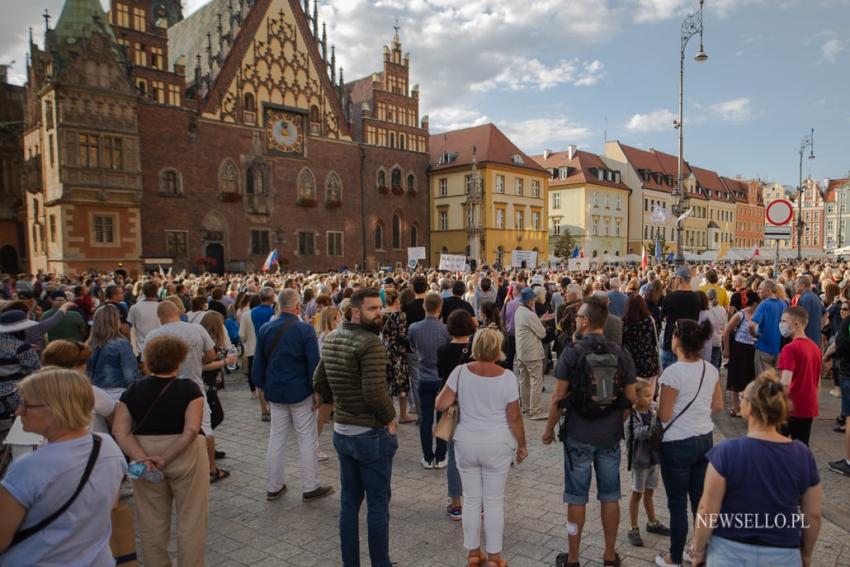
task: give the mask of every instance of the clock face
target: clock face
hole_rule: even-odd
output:
[[[267,144],[270,151],[290,154],[294,153],[303,154],[303,133],[302,129],[303,119],[299,114],[283,111],[269,109],[266,116]]]

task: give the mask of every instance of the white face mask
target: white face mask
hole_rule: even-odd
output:
[[[779,326],[779,330],[781,335],[786,338],[790,336],[792,333],[792,329],[790,324],[784,322],[780,322]]]

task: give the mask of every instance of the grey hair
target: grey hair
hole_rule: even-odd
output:
[[[576,283],[570,283],[566,289],[566,294],[574,294],[580,298],[583,294],[582,289],[580,285]]]
[[[266,286],[261,289],[259,293],[259,298],[262,304],[274,300],[275,292],[273,288]]]
[[[296,289],[287,288],[280,292],[277,299],[280,310],[291,309],[300,304],[300,300],[301,298],[299,293]]]
[[[811,287],[812,285],[812,281],[810,277],[806,275],[800,275],[796,280],[796,284],[802,286],[807,287]]]

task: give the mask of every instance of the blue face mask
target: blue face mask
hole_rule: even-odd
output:
[[[790,336],[792,333],[792,329],[790,325],[790,324],[784,322],[780,322],[779,326],[779,330],[781,335],[786,338]]]

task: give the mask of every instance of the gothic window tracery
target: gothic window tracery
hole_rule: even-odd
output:
[[[315,179],[312,171],[308,168],[304,168],[299,175],[298,180],[298,198],[302,200],[313,200],[316,198]]]
[[[337,203],[341,202],[341,195],[342,185],[340,177],[337,173],[332,171],[327,176],[325,187],[325,201],[331,203]]]
[[[219,192],[222,194],[239,194],[239,180],[240,178],[238,166],[229,158],[222,162],[219,173]]]

